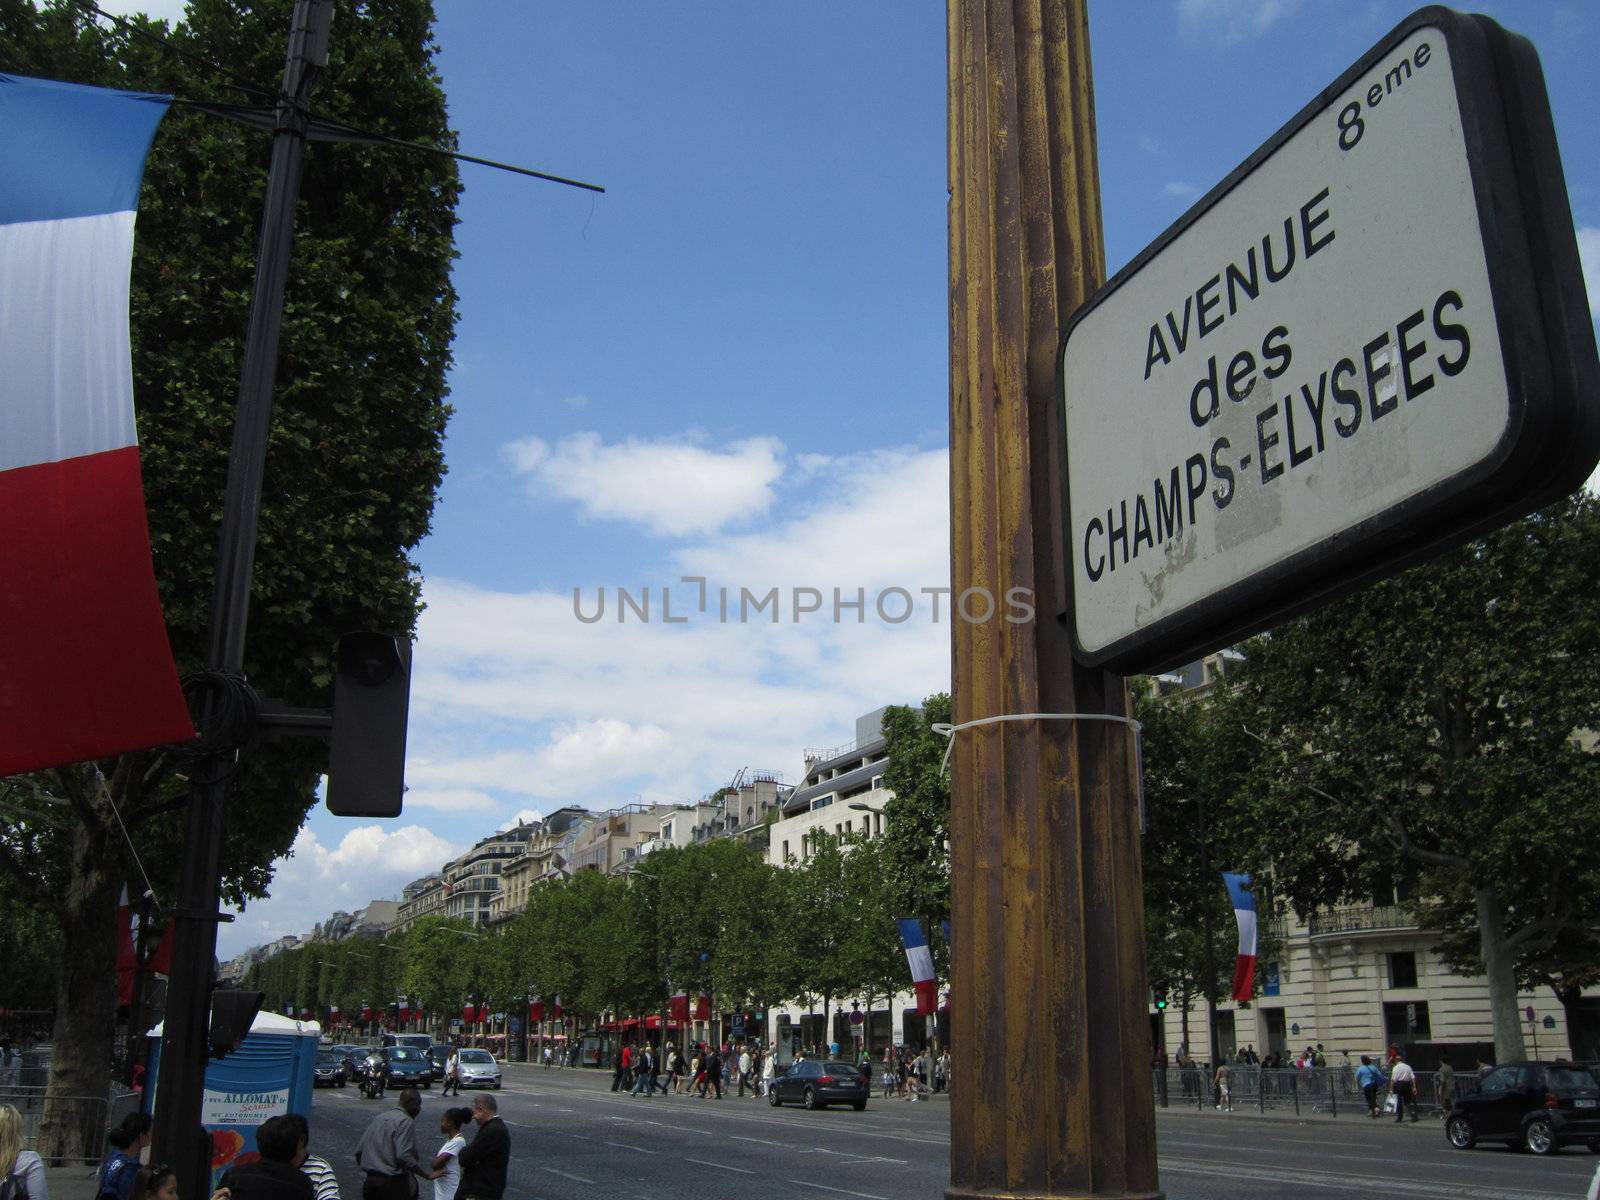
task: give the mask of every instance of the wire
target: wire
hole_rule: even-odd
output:
[[[214,61],[184,49],[170,39],[157,34],[118,15],[107,12],[99,7],[91,0],[73,0],[79,7],[110,21],[131,35],[159,45],[186,61],[222,76],[229,81],[228,86],[272,100],[278,96],[275,91],[261,87],[245,77],[234,72]]]
[[[94,767],[94,776],[103,797],[110,807],[114,815],[138,870],[145,883],[145,894],[159,909],[161,905],[141,859],[118,809],[108,784],[99,768]]]

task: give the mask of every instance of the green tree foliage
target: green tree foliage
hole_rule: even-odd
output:
[[[1517,980],[1552,962],[1573,978],[1588,978],[1594,966],[1592,930],[1600,923],[1600,811],[1594,737],[1600,714],[1600,501],[1583,493],[1248,643],[1233,719],[1260,740],[1250,844],[1258,869],[1272,868],[1278,890],[1301,912],[1371,897],[1375,889],[1405,874],[1417,878],[1415,906],[1427,925],[1450,933],[1443,946],[1456,969],[1488,976],[1497,1055],[1503,1060],[1524,1055],[1516,998]]]
[[[408,553],[427,531],[442,470],[445,382],[456,310],[449,274],[458,179],[452,162],[378,147],[318,144],[308,151],[284,316],[275,417],[270,440],[245,670],[260,692],[302,705],[327,704],[335,637],[349,629],[413,630],[419,583]],[[152,145],[140,199],[131,295],[135,399],[157,579],[179,670],[192,672],[203,662],[224,482],[269,150],[267,135],[182,108],[170,112]],[[111,808],[120,809],[163,900],[174,895],[184,787],[171,754],[152,750],[90,768],[0,783],[0,865],[25,897],[56,902],[61,931],[75,949],[58,974],[54,1086],[64,1094],[95,1094],[104,1083],[113,1026],[111,918],[122,882],[136,875]],[[186,20],[173,29],[135,17],[138,29],[171,39],[169,46],[97,23],[70,0],[0,0],[0,71],[201,99],[270,103],[281,75],[292,0],[193,0]],[[443,96],[433,64],[431,0],[338,0],[330,62],[313,104],[318,113],[415,141],[450,146]],[[224,855],[224,894],[236,903],[264,893],[272,860],[287,852],[310,804],[326,753],[311,742],[282,742],[255,749],[236,778]],[[54,801],[71,820],[54,822],[14,816]],[[265,94],[242,93],[232,85],[242,78]]]
[[[1209,1058],[1209,1034],[1191,1038],[1188,1026],[1190,1001],[1222,1000],[1229,996],[1237,945],[1236,923],[1221,872],[1242,869],[1247,841],[1241,831],[1241,808],[1249,803],[1249,771],[1254,745],[1210,698],[1180,692],[1164,697],[1143,689],[1135,696],[1135,716],[1142,723],[1143,784],[1146,830],[1143,842],[1143,875],[1146,970],[1150,982],[1166,980],[1182,1026],[1181,1040],[1194,1052]],[[1259,911],[1266,917],[1272,908],[1257,885]],[[1259,948],[1264,961],[1271,949],[1264,943]]]
[[[929,934],[937,971],[942,978],[948,971],[947,951],[935,929],[950,917],[949,865],[950,774],[941,768],[949,741],[931,730],[934,724],[951,722],[951,701],[947,692],[926,697],[920,710],[896,705],[886,710],[882,722],[889,760],[884,773],[884,786],[894,794],[886,806],[886,859],[884,868],[898,916],[918,916],[932,923]]]

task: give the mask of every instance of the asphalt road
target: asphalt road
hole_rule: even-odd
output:
[[[949,1103],[874,1100],[862,1114],[843,1107],[814,1113],[731,1095],[720,1102],[684,1096],[637,1098],[609,1092],[609,1073],[507,1066],[505,1088],[496,1094],[514,1144],[507,1200],[601,1200],[612,1196],[656,1200],[747,1200],[755,1194],[788,1198],[882,1200],[941,1198],[948,1176]],[[1171,1200],[1278,1200],[1288,1196],[1456,1198],[1460,1200],[1566,1200],[1584,1195],[1600,1157],[1570,1146],[1548,1159],[1492,1147],[1458,1152],[1446,1144],[1438,1121],[1402,1126],[1356,1118],[1330,1122],[1172,1111],[1157,1120],[1161,1183]],[[335,1165],[345,1200],[359,1200],[362,1178],[351,1157],[367,1120],[396,1099],[363,1100],[355,1087],[318,1090],[313,1113],[313,1149]],[[439,1146],[438,1113],[448,1104],[435,1089],[424,1092],[419,1138],[426,1153]]]

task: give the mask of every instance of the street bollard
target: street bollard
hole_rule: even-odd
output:
[[[1295,1070],[1291,1076],[1291,1087],[1293,1094],[1296,1117],[1300,1116],[1300,1107],[1298,1091],[1298,1081],[1299,1071]]]
[[[1337,1119],[1337,1079],[1331,1071],[1328,1078],[1330,1098],[1330,1112],[1333,1117]]]

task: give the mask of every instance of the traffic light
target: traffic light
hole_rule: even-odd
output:
[[[337,647],[327,804],[334,815],[394,817],[401,814],[404,785],[404,763],[409,703],[410,647],[408,640],[386,634],[363,632],[342,635]]]
[[[1163,979],[1154,982],[1152,987],[1155,1009],[1159,1012],[1164,1012],[1168,1006],[1168,982]]]

